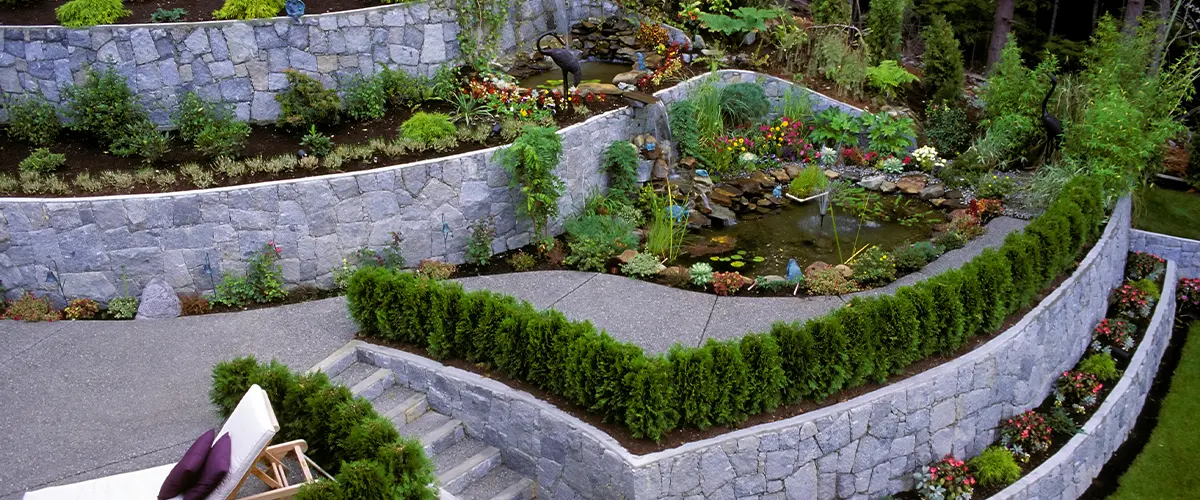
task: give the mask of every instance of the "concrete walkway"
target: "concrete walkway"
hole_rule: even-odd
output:
[[[961,249],[948,252],[919,272],[910,274],[884,287],[842,296],[796,297],[719,297],[715,295],[678,289],[616,275],[571,271],[547,271],[473,277],[458,280],[467,290],[486,289],[524,299],[540,309],[553,308],[576,320],[588,320],[617,339],[637,344],[648,353],[663,353],[676,343],[688,346],[698,346],[710,339],[736,339],[749,332],[767,332],[776,321],[802,321],[823,315],[857,296],[885,294],[964,264],[988,248],[1000,247],[1008,233],[1024,228],[1026,221],[1001,216],[989,224],[987,232]]]
[[[276,358],[295,369],[306,369],[349,341],[358,330],[346,313],[344,297],[244,312],[152,321],[101,321],[38,323],[0,321],[0,432],[7,440],[0,448],[0,500],[17,500],[26,490],[79,481],[160,465],[177,460],[198,434],[221,424],[207,398],[214,363],[250,353],[264,360]],[[568,271],[546,271],[460,279],[467,289],[488,289],[522,298],[541,308],[554,308],[576,320],[589,320],[618,339],[636,343],[650,353],[664,352],[676,343],[695,347],[710,338],[727,339],[769,330],[773,322],[803,320],[827,313],[852,297],[767,298],[725,297],[676,289],[614,275]],[[885,293],[962,264],[987,248],[1000,245],[1007,234],[1024,226],[1026,222],[1002,217],[989,224],[986,235],[886,287],[857,294]]]
[[[157,321],[102,321],[39,323],[0,321],[0,435],[4,436],[4,446],[0,446],[0,500],[19,499],[25,490],[73,482],[175,462],[197,436],[221,423],[208,399],[213,364],[236,356],[252,354],[262,359],[276,358],[296,369],[307,369],[350,340],[358,330],[345,313],[344,299],[336,298],[260,310]]]

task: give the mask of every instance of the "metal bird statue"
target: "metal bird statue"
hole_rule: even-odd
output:
[[[1052,85],[1045,96],[1042,105],[1042,120],[1046,132],[1048,145],[1053,141],[1058,139],[1063,133],[1061,122],[1058,118],[1048,112],[1047,108],[1048,102],[1054,91],[1057,84],[1057,79],[1052,74],[1050,78]]]
[[[787,267],[786,278],[788,282],[796,282],[803,278],[803,272],[795,259],[793,258],[788,260]]]
[[[539,53],[544,56],[548,56],[563,70],[563,97],[568,96],[568,72],[574,77],[574,85],[577,86],[582,82],[582,68],[577,55],[567,47],[565,42],[554,32],[547,32],[538,39],[535,45]],[[549,36],[554,37],[564,47],[558,48],[543,49],[541,45],[542,40]]]
[[[297,24],[300,24],[300,17],[304,15],[305,13],[306,6],[303,0],[287,0],[285,6],[285,11],[288,16],[293,18]]]

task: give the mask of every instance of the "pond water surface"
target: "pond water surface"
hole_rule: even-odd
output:
[[[582,81],[596,80],[600,83],[611,83],[614,77],[619,74],[630,71],[632,66],[628,64],[591,61],[586,61],[582,64]],[[525,88],[537,88],[544,85],[549,85],[549,80],[557,80],[554,88],[561,88],[562,71],[556,65],[553,69],[518,80],[518,86]]]

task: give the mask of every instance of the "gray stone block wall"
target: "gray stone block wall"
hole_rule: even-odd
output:
[[[1175,313],[1175,284],[1180,277],[1175,261],[1171,260],[1168,265],[1161,300],[1157,306],[1142,342],[1122,377],[1097,411],[1083,427],[1083,433],[1076,435],[1052,457],[1020,480],[992,497],[996,499],[1046,500],[1057,499],[1075,500],[1086,491],[1108,460],[1125,441],[1136,422],[1158,370],[1162,356],[1170,340]]]
[[[332,268],[341,265],[343,258],[364,247],[379,248],[391,242],[391,231],[402,235],[405,259],[412,265],[424,257],[462,263],[471,221],[495,214],[498,234],[492,248],[498,252],[520,247],[530,242],[531,228],[526,217],[517,217],[515,199],[506,171],[493,160],[501,147],[374,170],[189,192],[71,199],[0,199],[0,278],[14,299],[24,289],[62,300],[57,284],[46,281],[49,272],[61,283],[67,298],[86,297],[104,301],[125,292],[123,276],[135,297],[149,279],[162,275],[178,291],[208,291],[224,272],[240,273],[250,257],[272,239],[282,248],[282,270],[288,285],[332,286]],[[577,212],[591,190],[604,190],[608,181],[598,166],[604,148],[614,140],[627,139],[633,134],[634,110],[624,107],[561,130],[565,155],[556,172],[568,186],[559,204],[563,218]],[[559,222],[550,229],[561,232]],[[443,234],[443,222],[451,231]]]
[[[464,371],[386,347],[358,344],[362,360],[394,370],[399,381],[427,394],[431,407],[462,420],[471,434],[502,450],[507,465],[537,480],[542,498],[588,499],[875,498],[913,487],[911,473],[950,452],[959,457],[973,457],[996,439],[995,428],[1002,419],[1041,404],[1062,371],[1073,367],[1087,347],[1094,327],[1104,316],[1108,291],[1121,282],[1129,240],[1129,199],[1119,201],[1104,233],[1074,273],[1017,324],[978,349],[928,371],[842,403],[783,420],[742,429],[656,453],[635,456],[602,431],[526,393]]]
[[[62,104],[62,88],[82,81],[88,69],[111,67],[123,75],[157,124],[166,126],[182,92],[194,91],[207,100],[231,103],[239,119],[259,122],[275,120],[279,108],[273,96],[287,86],[283,70],[294,69],[319,78],[325,85],[336,88],[351,75],[373,75],[381,65],[426,75],[459,56],[457,15],[442,1],[407,3],[303,17],[299,24],[287,17],[241,21],[96,26],[79,30],[55,26],[0,26],[0,98],[38,94],[53,103]],[[522,0],[510,6],[510,20],[502,25],[501,51],[529,46],[540,33],[556,29],[556,14],[564,0]],[[618,12],[615,3],[605,0],[565,0],[569,22]],[[0,122],[8,119],[0,109]]]
[[[1200,278],[1200,241],[1134,229],[1130,232],[1130,243],[1131,251],[1139,251],[1148,252],[1175,261],[1179,278]]]

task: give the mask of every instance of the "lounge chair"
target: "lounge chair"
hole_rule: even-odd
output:
[[[267,486],[268,491],[247,497],[243,500],[267,500],[291,498],[303,484],[314,481],[309,464],[328,479],[329,475],[306,456],[307,445],[303,439],[267,446],[278,431],[279,426],[266,393],[260,386],[252,385],[218,433],[217,438],[228,433],[231,438],[231,456],[229,473],[207,498],[211,500],[234,499],[248,477],[253,474]],[[162,484],[175,464],[174,463],[148,469],[28,492],[24,495],[24,500],[155,500]],[[282,460],[289,452],[295,454],[305,481],[298,484],[289,484]],[[266,467],[265,471],[257,465],[262,461]]]

